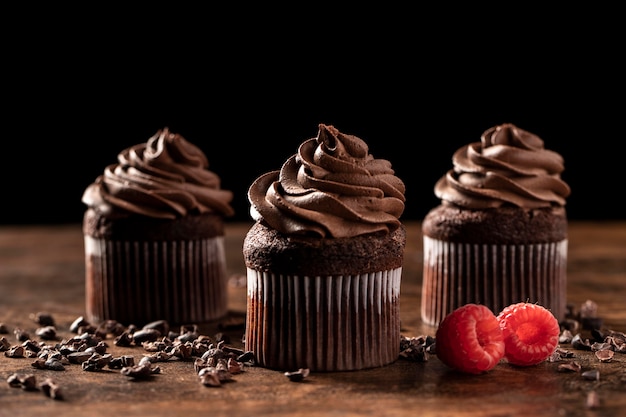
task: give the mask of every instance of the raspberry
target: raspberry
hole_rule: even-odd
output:
[[[461,306],[447,315],[439,325],[436,334],[436,343],[435,348],[437,357],[445,364],[450,367],[466,373],[479,374],[490,370],[495,367],[504,356],[505,347],[502,332],[495,314],[487,306],[472,303]]]
[[[560,330],[559,323],[552,313],[544,307],[534,303],[521,302],[506,307],[497,316],[503,334],[505,346],[505,359],[511,364],[521,366],[528,366],[537,364],[547,359],[558,345]]]

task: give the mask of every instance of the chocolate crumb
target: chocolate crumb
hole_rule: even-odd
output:
[[[605,350],[600,350],[595,352],[595,355],[600,362],[609,362],[613,359],[614,353],[612,350],[608,349],[603,349]]]
[[[559,364],[558,369],[560,371],[565,371],[580,372],[582,368],[582,367],[579,362],[573,361],[572,362],[568,362],[563,364]]]
[[[582,373],[582,377],[587,380],[594,380],[599,381],[600,379],[600,374],[599,370],[595,369],[591,369],[593,370],[586,371]]]
[[[310,374],[310,370],[307,368],[301,368],[296,371],[290,372],[289,371],[284,373],[284,375],[288,377],[290,381],[295,382],[301,382]]]
[[[45,395],[53,399],[58,400],[63,400],[63,394],[61,389],[59,385],[55,381],[50,378],[46,378],[39,386],[42,390]]]
[[[30,314],[30,319],[34,321],[36,323],[43,327],[50,326],[55,326],[55,321],[52,315],[48,313],[44,312],[39,312],[35,314]]]

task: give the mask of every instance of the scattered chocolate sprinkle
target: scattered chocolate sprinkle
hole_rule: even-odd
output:
[[[150,378],[154,374],[160,373],[160,369],[158,366],[154,366],[149,362],[145,363],[141,363],[137,365],[122,368],[120,373],[125,376],[136,379],[146,379]]]
[[[125,347],[130,347],[133,343],[133,336],[129,332],[125,331],[123,333],[119,335],[115,338],[114,343],[116,346]]]
[[[148,355],[144,356],[141,360],[147,360],[151,363],[165,362],[171,359],[173,355],[170,353],[163,351],[158,351]]]
[[[595,352],[595,356],[597,357],[600,362],[609,362],[613,359],[614,353],[612,350],[608,349],[603,349],[605,350],[600,350]]]
[[[591,345],[591,350],[595,352],[605,350],[610,350],[612,349],[612,345],[608,343],[604,342],[596,342]]]
[[[626,333],[614,331],[610,331],[605,337],[605,342],[609,343],[612,347],[615,352],[626,353]]]
[[[4,337],[0,337],[0,352],[5,351],[7,351],[10,347],[11,345],[9,341]]]
[[[86,361],[91,357],[92,353],[85,351],[75,351],[77,352],[72,352],[66,355],[70,363],[75,364],[81,364]]]
[[[582,367],[579,363],[575,361],[571,361],[563,364],[559,364],[558,369],[560,371],[565,371],[580,372],[582,368]]]
[[[21,383],[20,378],[18,374],[11,374],[7,379],[7,383],[12,387],[20,387],[21,385]]]
[[[430,336],[422,336],[410,337],[401,336],[399,357],[408,360],[416,362],[426,362],[428,358],[427,353],[434,353],[435,345],[435,339]]]
[[[558,347],[554,350],[562,357],[560,358],[570,358],[574,357],[574,353],[572,351]]]
[[[89,325],[88,321],[82,316],[79,316],[79,317],[75,319],[73,323],[70,326],[69,330],[74,333],[79,333],[79,328],[83,326]]]
[[[96,352],[94,352],[88,359],[81,364],[83,370],[91,372],[95,372],[100,371],[108,365],[112,359],[112,355],[107,353],[102,355]]]
[[[31,340],[27,340],[23,342],[22,345],[26,350],[37,353],[41,351],[41,347],[35,342]]]
[[[42,357],[38,357],[31,365],[33,367],[37,369],[46,369],[56,371],[61,371],[65,370],[65,366],[63,364],[60,359],[52,357],[47,359]]]
[[[244,367],[243,363],[231,357],[231,358],[228,359],[227,363],[227,367],[230,374],[238,374],[244,371]]]
[[[158,320],[151,322],[144,325],[142,329],[153,329],[158,330],[160,334],[165,335],[169,333],[170,329],[169,323],[165,320]]]
[[[591,369],[593,370],[589,370],[582,373],[582,377],[587,380],[594,380],[599,381],[600,379],[600,374],[599,370],[595,369]]]
[[[41,326],[55,326],[55,321],[53,317],[50,313],[44,312],[37,312],[39,313],[32,314],[32,313],[29,315],[30,319]]]
[[[181,333],[175,337],[176,340],[180,342],[192,342],[198,338],[199,334],[194,330],[184,330],[186,331],[181,331]]]
[[[4,352],[5,357],[16,358],[23,358],[25,355],[25,350],[23,346],[11,346],[8,350]]]
[[[560,325],[563,330],[567,331],[571,334],[577,333],[579,331],[580,325],[579,321],[577,319],[571,318],[567,318],[561,322]]]
[[[559,343],[563,344],[564,343],[571,343],[573,336],[572,332],[568,329],[563,329],[559,337]]]
[[[591,300],[587,300],[581,305],[579,313],[579,318],[582,328],[589,330],[598,329],[602,327],[603,321],[600,317],[597,316],[597,312],[598,308],[597,303]]]
[[[237,356],[236,360],[239,362],[253,364],[255,360],[255,357],[253,352],[251,351],[247,351],[241,354],[242,355]]]
[[[288,377],[290,381],[295,382],[302,382],[305,378],[309,376],[310,372],[311,371],[307,368],[301,368],[296,371],[289,371],[284,373],[284,375]]]
[[[205,386],[212,387],[219,387],[222,385],[216,369],[211,367],[207,367],[201,369],[198,373],[199,378],[201,383]]]
[[[593,318],[597,317],[597,313],[598,307],[597,303],[591,300],[587,300],[581,305],[579,313],[580,318]]]
[[[34,374],[21,374],[15,373],[8,377],[7,382],[12,387],[20,387],[25,390],[29,391],[37,389],[36,378]]]
[[[152,328],[142,329],[137,331],[133,333],[133,341],[136,345],[140,345],[144,342],[153,342],[161,336],[161,332],[159,330]]]
[[[124,356],[116,357],[112,358],[108,365],[110,369],[121,369],[125,367],[131,367],[135,365],[134,358],[133,356],[127,355],[122,355]]]
[[[24,330],[19,328],[15,328],[13,332],[16,338],[19,342],[23,342],[31,338],[28,332]]]
[[[38,328],[36,330],[35,334],[44,340],[54,340],[57,338],[57,334],[56,329],[54,325],[46,325],[46,326]]]
[[[606,332],[604,329],[600,328],[595,328],[590,330],[590,333],[593,340],[598,341],[602,341],[604,340],[606,336]]]
[[[589,340],[590,339],[583,339],[580,334],[576,334],[572,339],[571,344],[575,349],[586,350],[591,350],[591,344]]]
[[[39,386],[45,395],[53,399],[58,400],[63,400],[63,395],[62,390],[56,382],[50,378],[46,378],[43,382],[39,384]]]
[[[114,320],[105,320],[97,326],[94,331],[94,326],[90,325],[82,327],[90,329],[90,333],[94,333],[100,337],[104,338],[110,334],[116,337],[120,335],[126,331],[126,328],[120,323]]]

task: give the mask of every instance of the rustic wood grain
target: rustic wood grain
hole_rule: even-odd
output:
[[[132,381],[115,370],[84,372],[79,365],[68,365],[64,371],[35,369],[30,358],[9,358],[0,353],[0,415],[10,417],[41,415],[120,416],[164,416],[205,414],[232,416],[294,415],[311,416],[333,415],[428,416],[481,416],[534,415],[538,416],[621,415],[626,409],[626,354],[616,353],[612,362],[600,363],[591,352],[572,350],[584,370],[599,369],[600,380],[585,380],[579,372],[559,372],[558,363],[548,362],[522,369],[502,363],[489,373],[477,376],[460,375],[447,368],[433,355],[425,362],[414,362],[403,359],[383,368],[353,372],[312,374],[301,383],[290,382],[282,373],[250,366],[217,389],[200,384],[192,361],[174,360],[159,364],[161,371],[148,381]],[[38,312],[49,312],[55,319],[59,337],[68,338],[75,336],[69,330],[70,324],[84,313],[84,256],[80,225],[0,227],[0,320],[11,332],[3,336],[13,344],[18,344],[12,332],[19,328],[33,333],[38,326],[30,316]],[[570,225],[568,265],[568,301],[576,308],[589,299],[598,304],[598,313],[607,328],[626,332],[626,222],[575,222]],[[241,347],[246,302],[245,270],[241,253],[242,239],[250,224],[228,224],[226,243],[231,284],[229,288],[230,314],[228,320],[200,325],[201,333],[211,336],[224,331],[234,346]],[[434,335],[435,329],[421,323],[419,316],[422,247],[419,222],[407,223],[408,240],[403,271],[401,295],[402,332],[404,336]],[[26,391],[9,385],[5,380],[14,373],[33,373],[39,382],[50,376],[63,388],[64,400],[52,400],[39,391]],[[118,348],[109,340],[109,352],[114,355],[131,354],[138,360],[146,353],[140,347]],[[590,392],[598,393],[599,407],[588,411],[584,404]]]

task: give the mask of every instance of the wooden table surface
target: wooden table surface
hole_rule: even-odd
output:
[[[0,416],[168,416],[186,415],[263,416],[267,415],[338,416],[403,416],[410,415],[433,416],[589,416],[617,416],[626,414],[626,353],[616,353],[610,362],[600,362],[591,351],[574,349],[568,344],[563,346],[574,354],[574,358],[520,369],[502,362],[487,374],[470,376],[452,372],[432,354],[423,362],[402,359],[382,368],[353,372],[313,373],[302,382],[292,382],[283,373],[250,366],[219,387],[201,385],[192,360],[170,360],[158,364],[161,372],[146,380],[134,381],[112,368],[90,373],[77,364],[70,364],[60,371],[35,368],[33,358],[16,358],[0,355]],[[13,345],[20,344],[14,334],[15,328],[33,334],[39,326],[32,318],[39,313],[49,313],[54,319],[58,337],[68,339],[77,336],[70,331],[71,322],[84,314],[84,267],[83,244],[80,224],[54,226],[0,226],[0,321],[9,331],[2,335]],[[626,332],[626,222],[570,222],[568,272],[568,302],[576,309],[588,300],[595,302],[606,329]],[[228,319],[218,323],[200,324],[200,333],[213,337],[220,331],[230,337],[230,346],[241,348],[246,305],[245,270],[240,247],[249,224],[234,223],[227,226],[226,241],[230,280],[229,293],[230,311]],[[402,335],[408,337],[435,334],[435,329],[422,324],[419,317],[422,258],[420,223],[407,221],[408,239],[402,278],[401,299]],[[63,400],[50,399],[41,389],[29,391],[9,384],[7,380],[13,375],[33,374],[38,383],[51,377],[61,389]],[[107,339],[108,352],[115,356],[132,355],[136,363],[146,352],[139,346],[120,348]],[[578,361],[582,367],[580,372],[558,370],[561,364]],[[588,380],[581,373],[594,369],[599,371],[600,379]],[[590,409],[586,404],[591,392],[597,394],[598,404]]]

